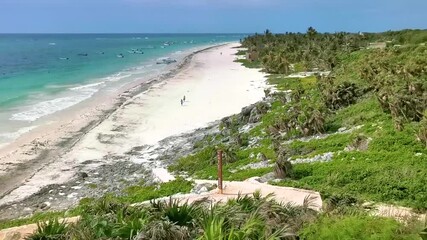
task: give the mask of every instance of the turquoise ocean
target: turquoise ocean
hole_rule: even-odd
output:
[[[176,59],[183,57],[183,52],[199,49],[211,45],[241,40],[246,35],[240,34],[0,34],[0,146],[12,141],[24,133],[35,127],[55,113],[68,108],[93,97],[95,93],[125,85],[142,78],[159,74],[167,68],[162,64],[156,64],[156,60],[162,57],[170,57]]]

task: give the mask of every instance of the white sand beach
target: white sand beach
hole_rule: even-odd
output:
[[[95,119],[102,117],[99,110],[108,108],[115,100],[104,98],[100,99],[95,103],[90,103],[90,108],[80,108],[66,114],[68,121],[56,123],[47,128],[35,130],[23,136],[8,148],[0,152],[0,178],[8,174],[8,182],[12,180],[11,171],[27,171],[26,174],[16,175],[15,186],[7,189],[0,189],[0,195],[5,195],[0,200],[1,205],[21,200],[28,196],[37,192],[43,187],[52,184],[61,184],[76,176],[79,166],[84,163],[86,167],[94,167],[98,165],[113,162],[114,158],[108,157],[124,154],[136,146],[149,145],[155,145],[164,138],[206,126],[211,122],[239,112],[243,107],[261,100],[264,95],[265,81],[265,74],[255,69],[248,69],[235,62],[234,63],[237,43],[217,47],[198,53],[192,58],[191,62],[171,78],[158,82],[145,91],[130,98],[110,115],[103,115],[104,119],[96,124],[83,135],[73,139],[73,133]],[[63,149],[57,145],[60,139],[69,139],[69,147]],[[42,155],[51,148],[57,150],[45,160]],[[18,165],[24,166],[32,161],[32,169],[20,169]],[[181,107],[180,101],[184,95],[186,100]]]

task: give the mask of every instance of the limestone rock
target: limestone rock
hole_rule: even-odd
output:
[[[259,182],[263,183],[268,182],[275,179],[275,175],[272,171],[271,173],[268,173],[264,175],[259,178]]]
[[[251,112],[250,113],[249,119],[248,122],[251,123],[255,123],[259,122],[262,116],[257,109],[258,108],[253,108]]]
[[[261,153],[258,153],[257,156],[257,160],[262,162],[267,161],[267,156],[266,158],[265,154]]]
[[[79,178],[80,178],[84,179],[88,177],[88,174],[85,172],[79,172],[78,174]]]
[[[247,106],[243,108],[242,107],[241,114],[241,115],[245,117],[249,117],[250,116],[252,112],[255,107],[255,104],[254,104]]]
[[[197,185],[192,189],[192,191],[190,192],[194,193],[199,194],[203,193],[208,192],[216,188],[217,188],[217,186],[216,184],[206,183],[202,183]]]

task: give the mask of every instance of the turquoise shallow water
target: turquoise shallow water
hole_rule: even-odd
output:
[[[237,41],[245,35],[233,34],[2,34],[0,38],[0,144],[12,140],[21,133],[31,128],[32,123],[51,114],[74,105],[91,97],[101,89],[111,87],[111,83],[129,82],[134,78],[156,73],[164,67],[156,64],[156,58],[167,56],[177,56],[180,52],[194,48],[225,42]]]

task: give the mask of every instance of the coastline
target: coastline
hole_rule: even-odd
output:
[[[208,90],[213,90],[209,82],[222,78],[228,79],[239,75],[238,70],[249,72],[242,79],[252,75],[257,70],[247,70],[243,67],[237,69],[241,64],[233,62],[235,56],[231,54],[235,45],[230,43],[218,46],[212,46],[192,53],[187,56],[174,68],[165,73],[137,85],[123,92],[113,99],[100,99],[101,104],[85,113],[73,112],[80,118],[74,122],[61,123],[60,129],[75,129],[64,134],[56,132],[59,138],[55,139],[47,134],[38,137],[28,145],[24,145],[24,149],[17,150],[11,155],[0,158],[0,171],[6,174],[1,176],[0,206],[21,200],[29,195],[34,194],[47,185],[66,182],[76,176],[76,170],[82,163],[96,159],[106,159],[89,167],[95,168],[113,161],[108,161],[105,156],[112,155],[122,155],[125,151],[121,145],[125,144],[139,146],[146,144],[154,146],[159,141],[167,137],[207,126],[208,123],[239,111],[240,108],[257,101],[262,97],[263,91],[259,84],[263,82],[263,74],[256,75],[258,85],[253,87],[257,89],[253,99],[244,99],[237,102],[232,110],[217,109],[221,104],[220,96],[233,95],[234,91],[239,91],[239,86],[235,84],[229,93],[224,85],[223,93],[217,92],[217,96]],[[136,134],[129,138],[122,139],[120,143],[116,145],[116,150],[112,150],[112,144],[108,142],[108,133],[104,136],[107,140],[98,138],[105,132],[112,132],[111,126],[117,128],[112,120],[120,117],[118,112],[126,113],[124,119],[142,111],[145,109],[145,114],[150,114],[157,109],[164,110],[156,113],[155,122],[140,126],[134,125],[128,135],[137,132],[143,132],[148,137],[144,139]],[[146,130],[147,126],[168,124],[159,122],[164,114],[166,120],[175,117],[165,112],[179,107],[179,96],[185,93],[185,89],[190,87],[196,92],[201,92],[195,98],[191,97],[186,104],[194,104],[190,101],[201,101],[196,109],[193,105],[188,106],[187,116],[192,116],[195,120],[185,123],[185,113],[183,117],[174,119],[175,124],[180,123],[180,127],[168,125],[164,130],[158,128]],[[211,53],[220,56],[219,52],[225,51],[226,47],[230,52],[227,61],[223,67],[229,67],[229,75],[209,77],[205,76],[222,71],[215,64],[216,59],[207,64],[215,65],[208,73],[202,73],[194,77],[194,68],[203,69],[203,61],[208,62],[208,58],[198,59],[200,55]],[[219,102],[215,106],[216,113],[209,116],[197,117],[193,114],[206,109],[212,100]],[[17,153],[27,157],[26,161],[15,161],[20,174],[11,171],[10,164],[5,163],[5,159],[16,160]],[[165,98],[170,99],[176,96],[177,105],[171,108],[161,109]],[[104,141],[104,146],[95,145],[96,151],[88,151],[90,144],[97,140]],[[202,79],[207,89],[197,89],[197,79]],[[171,94],[159,98],[159,93],[169,92]],[[211,95],[209,101],[202,101],[206,94]],[[142,114],[135,119],[148,117]],[[121,137],[124,131],[117,131]],[[246,88],[254,84],[249,82]],[[184,81],[187,77],[193,80]],[[70,119],[76,119],[71,116],[66,116]],[[54,129],[51,125],[45,127]],[[16,183],[12,188],[11,182]],[[130,113],[127,109],[133,109]],[[185,105],[182,110],[186,111]],[[6,173],[10,173],[9,178]]]
[[[134,96],[149,89],[153,85],[159,82],[166,80],[181,70],[195,54],[216,46],[210,46],[195,51],[190,53],[174,66],[167,68],[164,72],[152,77],[127,84],[116,91],[117,95],[107,95],[96,97],[95,101],[85,101],[56,114],[50,118],[54,120],[22,135],[12,143],[0,149],[0,200],[11,191],[21,184],[27,179],[32,177],[31,172],[36,172],[40,165],[48,164],[50,161],[46,159],[58,157],[74,146],[79,140],[83,136],[100,123],[107,118],[123,104]],[[19,173],[26,175],[21,177],[16,176],[16,172],[12,172],[13,168],[18,168]],[[7,174],[11,174],[14,176],[9,178]]]

